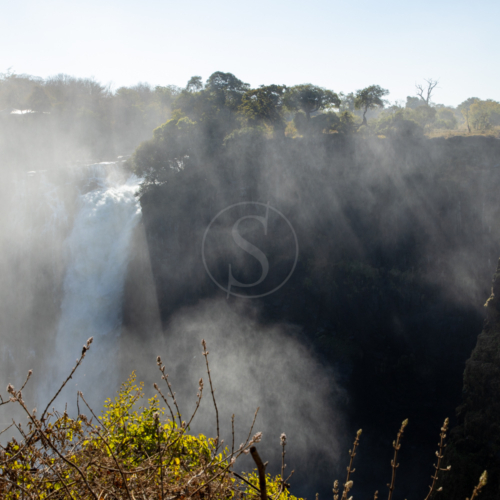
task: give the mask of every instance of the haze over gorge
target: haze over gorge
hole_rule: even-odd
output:
[[[215,72],[207,80],[194,75],[184,87],[139,85],[112,90],[95,80],[59,75],[45,79],[8,72],[0,75],[0,237],[0,379],[21,388],[29,368],[34,373],[22,396],[41,411],[69,373],[89,336],[94,338],[92,349],[53,405],[77,417],[77,390],[98,410],[134,369],[151,397],[160,354],[186,416],[195,406],[195,394],[205,366],[200,340],[207,340],[223,439],[231,442],[231,415],[235,415],[236,443],[244,442],[256,408],[260,408],[255,430],[264,431],[259,451],[271,474],[280,473],[281,461],[280,433],[288,435],[287,470],[295,469],[290,490],[296,496],[330,498],[334,478],[343,481],[355,431],[364,429],[355,464],[353,498],[372,498],[375,490],[385,493],[391,474],[392,443],[402,421],[409,418],[399,459],[397,498],[426,498],[439,429],[448,416],[462,482],[439,493],[444,500],[469,497],[480,476],[467,476],[469,453],[475,453],[477,469],[492,471],[480,498],[496,499],[500,488],[500,440],[489,435],[483,452],[482,436],[467,441],[467,416],[477,409],[482,426],[494,435],[500,422],[497,405],[491,406],[500,375],[488,370],[498,329],[495,295],[490,299],[484,336],[467,368],[464,390],[464,370],[486,318],[484,305],[489,297],[500,254],[500,102],[472,97],[455,108],[432,102],[437,80],[424,80],[404,102],[388,102],[389,91],[376,84],[348,94],[311,84],[251,86],[230,73]],[[192,426],[193,432],[214,433],[215,415],[207,395]],[[27,419],[11,404],[0,413],[3,430],[15,419]],[[240,296],[228,294],[223,288],[230,280]],[[490,372],[493,389],[480,392]],[[240,463],[250,470],[254,465],[249,455]],[[452,465],[447,485],[456,481]]]

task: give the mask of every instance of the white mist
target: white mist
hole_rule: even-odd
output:
[[[105,163],[86,167],[87,186],[92,190],[80,195],[79,208],[75,216],[72,229],[66,241],[67,265],[63,286],[63,297],[61,305],[61,315],[57,331],[51,376],[47,389],[43,391],[43,400],[48,401],[75,364],[75,359],[81,352],[83,345],[90,336],[95,338],[90,352],[68,386],[58,399],[59,403],[69,401],[74,402],[77,389],[89,394],[93,392],[101,393],[97,388],[108,388],[104,393],[113,394],[119,384],[118,361],[119,338],[122,320],[122,302],[132,233],[141,216],[140,203],[135,195],[142,180],[133,175],[127,179],[119,166],[113,163]]]

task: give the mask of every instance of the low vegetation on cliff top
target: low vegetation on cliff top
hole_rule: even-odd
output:
[[[30,412],[21,394],[31,375],[31,370],[20,391],[8,384],[9,397],[0,397],[0,406],[11,403],[20,405],[28,417],[27,429],[15,421],[9,427],[16,427],[20,437],[13,438],[0,448],[0,497],[4,499],[111,499],[149,500],[223,499],[298,500],[289,492],[291,474],[285,478],[286,434],[281,435],[282,456],[281,473],[273,477],[266,472],[267,462],[263,463],[255,446],[263,438],[260,432],[253,434],[257,411],[245,442],[236,447],[234,439],[234,415],[232,421],[232,440],[230,448],[220,437],[218,411],[209,366],[206,342],[202,342],[211,396],[216,414],[216,438],[192,434],[189,429],[203,397],[204,383],[200,378],[195,410],[187,421],[183,420],[171,385],[159,356],[156,362],[166,387],[166,394],[154,383],[157,394],[142,407],[136,408],[143,395],[143,384],[137,384],[134,372],[122,386],[114,400],[108,399],[100,416],[88,405],[82,393],[78,392],[78,401],[88,409],[88,416],[81,412],[75,419],[50,407],[82,362],[92,342],[91,337],[84,346],[80,358],[66,380],[38,417],[36,408]],[[352,500],[354,461],[361,434],[358,430],[350,455],[345,482],[341,488],[337,479],[333,484],[333,500]],[[442,489],[439,485],[439,476],[450,469],[442,466],[448,422],[446,418],[441,431],[435,470],[426,500]],[[392,474],[388,489],[388,500],[392,499],[395,487],[398,453],[408,420],[404,420],[394,442],[394,456],[391,462]],[[240,456],[251,453],[257,467],[253,471],[237,473],[235,464]],[[487,480],[486,470],[473,491],[470,500],[477,497]],[[160,406],[160,399],[167,407]]]
[[[44,79],[8,71],[0,74],[0,149],[4,149],[8,162],[24,167],[30,162],[39,170],[41,159],[51,165],[72,160],[110,159],[133,151],[141,142],[145,141],[134,163],[137,169],[154,167],[158,156],[155,150],[166,134],[174,142],[188,134],[191,142],[201,135],[214,147],[221,147],[225,139],[250,130],[294,138],[318,138],[329,134],[373,136],[412,135],[446,136],[461,135],[490,135],[498,137],[500,132],[500,103],[494,100],[471,97],[455,107],[434,102],[434,94],[438,81],[430,79],[412,89],[411,83],[406,101],[388,101],[389,90],[375,84],[350,92],[335,91],[311,84],[288,86],[279,83],[253,88],[231,73],[216,71],[204,81],[201,76],[193,76],[183,88],[168,84],[153,86],[143,83],[114,90],[90,78],[77,78],[62,74]],[[151,140],[152,131],[157,128],[156,140]],[[162,125],[173,120],[165,130]]]

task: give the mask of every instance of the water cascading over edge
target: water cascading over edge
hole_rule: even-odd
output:
[[[87,391],[97,395],[113,393],[119,382],[119,341],[122,318],[122,301],[132,233],[141,216],[140,205],[135,195],[142,180],[133,175],[126,178],[120,166],[114,163],[103,163],[87,167],[86,185],[89,190],[79,196],[79,206],[75,216],[72,229],[65,242],[67,258],[67,265],[64,279],[60,319],[56,334],[48,387],[42,392],[44,400],[56,391],[60,383],[69,373],[86,340],[94,336],[94,343],[92,351],[77,374],[60,397],[60,401],[74,401],[76,390]]]

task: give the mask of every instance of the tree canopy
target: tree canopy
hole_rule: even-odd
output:
[[[389,94],[389,90],[384,89],[378,85],[372,85],[356,92],[355,103],[355,108],[363,111],[363,125],[367,124],[366,114],[369,109],[380,108],[384,108],[384,102],[382,98],[386,95]]]
[[[200,76],[195,76],[191,77],[186,86],[186,90],[191,91],[198,91],[202,89],[203,89],[202,77]]]
[[[226,138],[235,137],[241,132],[252,134],[257,131],[260,136],[284,135],[296,139],[327,134],[373,134],[386,129],[389,121],[399,114],[392,130],[404,128],[408,131],[424,129],[426,134],[449,130],[494,134],[500,123],[499,102],[471,97],[455,108],[433,103],[431,98],[437,82],[432,79],[416,90],[421,96],[408,96],[406,102],[396,102],[386,108],[384,98],[389,91],[378,85],[372,85],[356,92],[340,93],[309,83],[288,87],[282,84],[263,85],[253,88],[230,72],[216,71],[205,80],[201,75],[192,76],[183,88],[166,84],[153,87],[146,83],[113,89],[94,80],[60,74],[45,79],[8,72],[0,75],[0,146],[21,164],[39,163],[41,156],[53,161],[108,159],[132,153],[139,143],[147,140],[150,144],[139,149],[138,168],[140,172],[148,159],[161,170],[157,161],[167,149],[176,144],[172,158],[196,157],[190,149],[194,136],[199,143],[198,153],[212,160],[227,143]],[[166,125],[162,139],[151,131]],[[156,183],[167,177],[168,169],[154,178]],[[37,159],[32,148],[25,145],[39,143]],[[178,144],[185,145],[182,156]]]
[[[242,102],[239,108],[240,113],[247,118],[250,122],[255,123],[259,121],[263,121],[279,129],[284,133],[284,123],[283,114],[284,98],[286,87],[282,85],[270,85],[268,86],[262,86],[257,89],[251,90],[245,93],[242,98]]]
[[[205,90],[214,96],[218,105],[227,107],[235,111],[241,103],[242,95],[250,89],[250,85],[241,81],[231,73],[224,73],[219,71],[214,73],[206,80]]]
[[[286,98],[286,105],[291,109],[301,109],[304,113],[309,121],[312,113],[331,107],[338,108],[341,103],[339,96],[335,92],[310,84],[305,84],[292,87],[288,90]]]

